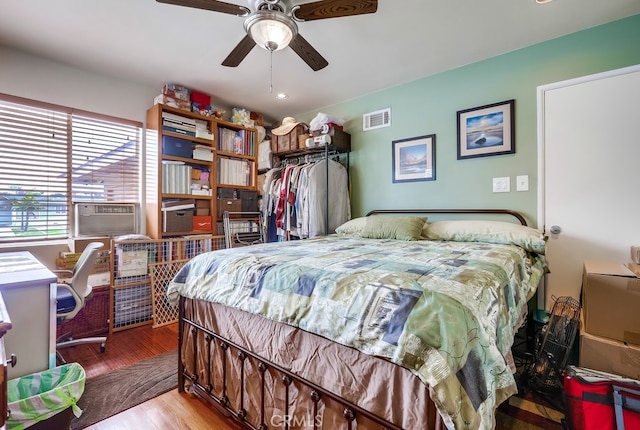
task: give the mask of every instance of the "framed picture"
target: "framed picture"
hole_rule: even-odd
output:
[[[431,134],[402,140],[396,140],[392,142],[392,178],[394,183],[399,182],[426,181],[435,180],[435,134]]]
[[[515,153],[514,106],[514,99],[497,103],[464,110],[457,112],[457,124],[458,128],[457,137],[458,142],[457,159],[461,159]]]

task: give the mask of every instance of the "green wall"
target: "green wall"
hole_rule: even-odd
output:
[[[350,159],[351,193],[353,217],[360,216],[375,208],[506,208],[518,210],[525,215],[530,226],[537,226],[537,86],[640,63],[640,14],[631,17],[508,53],[436,75],[380,91],[296,117],[310,122],[318,111],[346,119],[345,130],[351,134],[352,148]],[[515,98],[515,154],[457,160],[457,111]],[[436,180],[407,183],[392,183],[391,141],[436,133]],[[391,107],[391,127],[362,132],[362,114]],[[492,193],[492,177],[511,177],[511,193]],[[516,175],[529,175],[529,192],[515,192]]]

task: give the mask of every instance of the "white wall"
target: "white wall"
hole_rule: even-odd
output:
[[[94,73],[16,51],[0,46],[0,92],[13,95],[117,117],[145,122],[146,111],[153,103],[153,98],[161,92],[161,88],[155,88]]]
[[[147,109],[152,106],[154,97],[161,92],[161,88],[156,88],[105,76],[13,50],[0,46],[0,93],[41,101],[141,122],[145,124]],[[45,246],[40,245],[36,247],[27,245],[0,249],[0,251],[27,250],[31,251],[49,268],[55,268],[55,259],[61,251],[68,251],[67,245],[58,243]]]

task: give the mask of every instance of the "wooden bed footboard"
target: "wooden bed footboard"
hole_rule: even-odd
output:
[[[202,397],[231,419],[235,420],[247,428],[256,430],[279,429],[344,429],[348,430],[365,429],[385,429],[394,430],[404,428],[378,416],[366,409],[335,394],[328,389],[299,376],[246,348],[230,341],[214,331],[189,317],[185,311],[191,300],[181,297],[179,308],[179,357],[178,390],[182,392],[188,390]],[[422,428],[434,429],[442,427],[434,404],[429,401],[428,421]],[[192,337],[188,347],[194,349],[188,353],[183,350],[187,337]]]

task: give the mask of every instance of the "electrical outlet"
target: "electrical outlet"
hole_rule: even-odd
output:
[[[493,191],[494,193],[503,192],[510,192],[510,178],[508,177],[496,177],[498,178],[493,178]]]
[[[528,175],[522,175],[516,177],[516,190],[519,191],[528,191],[529,189],[529,180]]]

